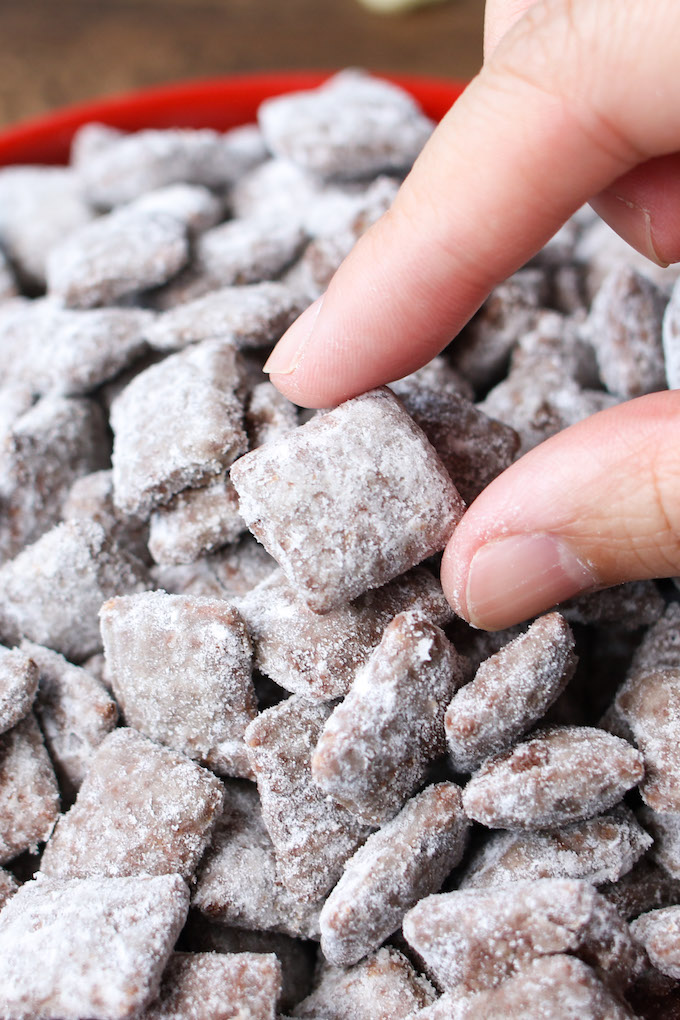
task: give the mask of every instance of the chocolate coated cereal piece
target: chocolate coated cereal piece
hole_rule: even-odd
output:
[[[615,708],[630,728],[644,757],[645,775],[639,789],[645,802],[653,809],[660,812],[680,812],[680,748],[678,741],[677,721],[680,710],[680,667],[636,674],[624,684],[616,697]]]
[[[264,824],[257,789],[250,784],[231,782],[226,785],[225,809],[218,822],[209,847],[199,869],[193,903],[204,915],[223,924],[249,929],[277,931],[304,938],[318,938],[320,903],[308,903],[293,895],[276,876],[276,865],[274,847]]]
[[[205,556],[190,564],[180,565],[155,565],[151,567],[150,572],[154,589],[160,589],[170,594],[186,595],[210,598],[225,598],[225,593],[223,587],[217,577],[212,565],[213,556]]]
[[[18,890],[20,886],[16,879],[10,872],[0,868],[0,912],[8,901]]]
[[[633,868],[616,882],[604,885],[598,890],[609,899],[624,918],[631,919],[646,911],[675,904],[680,903],[680,880],[672,878],[664,869],[657,866],[652,859],[651,854],[647,854],[636,863]]]
[[[419,614],[410,612],[398,614],[386,628],[380,643],[364,666],[360,669],[346,698],[333,712],[325,725],[312,757],[312,775],[321,789],[352,812],[371,824],[380,824],[393,816],[423,781],[429,764],[445,749],[443,716],[446,705],[462,679],[459,656],[442,631]]]
[[[473,890],[434,895],[421,900],[405,917],[403,928],[406,939],[421,957],[437,982],[446,990],[476,991],[496,987],[536,957],[566,952],[585,957],[614,988],[629,983],[639,962],[639,953],[630,937],[627,924],[608,901],[585,882],[553,879],[543,879],[487,891]]]
[[[9,730],[19,722],[30,710],[37,692],[39,675],[37,665],[24,650],[10,649],[0,645],[0,734]]]
[[[142,1020],[275,1020],[277,1002],[281,989],[281,967],[275,956],[250,953],[227,954],[174,952],[164,973],[158,998],[144,1011]]]
[[[452,367],[444,357],[438,355],[424,366],[409,375],[390,383],[389,388],[406,404],[412,393],[417,401],[419,390],[433,391],[441,395],[454,395],[463,397],[470,401],[474,399],[474,391],[468,380]]]
[[[293,1017],[309,1020],[405,1020],[417,1010],[433,1002],[436,997],[435,990],[426,978],[418,974],[404,956],[393,947],[384,947],[356,965],[347,969],[328,966],[322,968],[317,986],[292,1012]]]
[[[27,849],[36,852],[37,844],[48,839],[59,814],[59,793],[53,768],[43,742],[43,737],[32,713],[0,737],[0,863],[4,863]]]
[[[70,162],[72,166],[76,166],[83,161],[90,159],[101,153],[113,143],[124,137],[124,132],[111,126],[96,121],[84,124],[76,130],[71,141]]]
[[[635,939],[643,945],[652,965],[664,974],[676,979],[680,978],[680,906],[675,905],[643,914],[631,923],[631,931]]]
[[[661,336],[663,314],[667,303],[667,297],[647,278],[629,266],[614,270],[606,277],[593,301],[587,325],[587,332],[595,351],[601,378],[608,390],[624,399],[666,388],[664,360]]]
[[[219,198],[205,187],[183,183],[176,183],[147,192],[134,201],[129,208],[144,212],[159,212],[173,216],[184,225],[190,236],[194,237],[217,224],[223,216],[223,205]]]
[[[5,254],[0,247],[0,303],[18,295],[18,286],[13,272]]]
[[[254,449],[284,435],[298,425],[297,407],[283,395],[270,382],[261,382],[254,387],[249,398],[245,414],[246,429],[249,437],[250,449]]]
[[[287,582],[281,570],[276,569],[236,603],[246,622],[254,649],[255,667],[285,689],[314,700],[329,700],[348,693],[356,673],[379,643],[386,626],[398,613],[412,610],[420,612],[434,623],[444,625],[453,615],[436,579],[425,568],[414,568],[380,588],[367,592],[351,603],[323,615],[312,612]],[[223,579],[224,569],[216,565],[218,576]]]
[[[115,506],[113,498],[113,475],[111,470],[107,469],[80,476],[72,485],[62,505],[62,515],[64,520],[89,519],[102,526],[107,534],[122,547],[139,558],[143,562],[149,561],[148,541],[148,523],[140,518],[125,514]]]
[[[652,838],[637,822],[632,812],[622,806],[612,812],[546,832],[496,832],[467,860],[458,888],[463,889],[487,888],[543,878],[581,879],[596,885],[616,881],[627,872],[652,844]]]
[[[243,620],[233,606],[224,601],[155,591],[111,599],[101,607],[100,618],[105,653],[113,690],[127,725],[225,775],[251,775],[243,740],[246,727],[257,711],[251,676],[251,647]]]
[[[213,288],[256,283],[276,277],[299,253],[306,239],[303,229],[294,221],[254,217],[256,218],[231,220],[219,225],[202,235],[197,241],[194,266],[199,274],[204,274],[211,282]]]
[[[671,876],[676,879],[680,879],[680,813],[655,811],[643,806],[639,811],[639,817],[654,839],[654,844],[649,856]]]
[[[627,790],[640,783],[644,775],[643,756],[626,741],[593,727],[563,726],[543,730],[530,739],[485,763],[471,779],[463,793],[464,808],[469,817],[493,828],[520,828],[537,829],[559,826],[590,817],[610,808],[619,801]]]
[[[101,603],[114,594],[137,591],[146,585],[146,572],[141,563],[110,540],[101,525],[85,520],[72,520],[57,526],[0,568],[0,634],[14,642],[21,636],[58,651],[71,661],[79,662],[101,649],[98,614]]]
[[[569,378],[582,387],[600,389],[601,383],[592,346],[583,337],[583,326],[580,317],[568,316],[552,311],[541,311],[537,317],[534,328],[520,336],[511,354],[510,374],[525,374],[554,375],[555,380]]]
[[[564,689],[573,675],[577,661],[571,629],[559,613],[551,613],[535,621],[525,633],[516,638],[480,665],[472,682],[459,689],[446,711],[445,728],[452,765],[457,772],[471,772],[486,758],[508,748],[541,717]]]
[[[93,754],[105,737],[116,725],[118,718],[118,708],[104,686],[87,670],[69,663],[61,654],[28,641],[23,641],[20,649],[36,663],[39,674],[39,688],[35,709],[63,794],[70,798],[75,794],[88,770]]]
[[[265,346],[276,342],[292,322],[304,308],[287,285],[268,280],[244,286],[225,286],[193,301],[181,304],[162,313],[147,330],[145,336],[151,346],[160,351],[178,350],[189,344],[212,338],[224,339],[241,348]]]
[[[345,71],[334,76],[318,89],[284,95],[266,100],[259,106],[258,119],[267,146],[276,156],[289,159],[302,168],[322,177],[347,179],[368,177],[380,172],[409,169],[432,131],[432,123],[419,109],[412,97],[394,85],[357,71]]]
[[[223,786],[216,777],[184,756],[157,745],[132,729],[117,729],[106,737],[95,753],[74,805],[60,820],[43,854],[40,872],[52,878],[85,878],[95,875],[117,877],[143,874],[158,875],[178,873],[187,879],[192,875],[205,848],[223,804]]]
[[[311,778],[311,756],[330,711],[327,706],[315,704],[297,696],[291,698],[261,713],[250,725],[246,733],[246,742],[260,793],[263,819],[275,848],[278,876],[292,893],[309,901],[316,900],[335,884],[341,874],[345,862],[364,841],[371,830],[343,807],[324,795]]]
[[[452,783],[442,783],[428,788],[408,802],[398,815],[370,837],[346,864],[343,874],[324,905],[320,915],[321,947],[327,961],[336,966],[352,965],[376,948],[399,927],[405,912],[424,896],[437,891],[448,874],[459,862],[463,854],[469,822],[463,812],[459,787]]]
[[[350,400],[290,433],[244,456],[232,467],[231,476],[240,498],[240,511],[251,531],[278,561],[292,585],[300,590],[311,609],[324,613],[389,580],[445,546],[462,514],[464,505],[443,465],[423,434],[390,391],[383,387]]]
[[[188,911],[188,890],[178,875],[148,877],[27,882],[12,898],[0,915],[0,1014],[20,1020],[39,1020],[44,1017],[59,1017],[65,1020],[117,1020],[137,1015],[158,993],[161,976]]]
[[[588,624],[603,624],[612,623],[627,627],[634,628],[655,623],[665,609],[665,604],[657,586],[653,581],[642,580],[618,585],[614,587],[577,596],[560,605],[560,611],[570,622]]]
[[[155,561],[161,564],[184,564],[194,562],[203,555],[236,540],[245,529],[245,524],[238,511],[238,496],[227,475],[220,475],[203,487],[183,489],[166,504],[155,509],[150,518],[149,549]]]
[[[639,673],[656,672],[660,670],[680,668],[680,603],[669,602],[663,613],[644,635],[633,655],[627,675],[628,680]]]
[[[111,410],[111,423],[114,433],[113,465],[115,504],[127,513],[142,515],[186,488],[199,487],[221,472],[246,449],[247,440],[242,423],[242,407],[237,395],[241,385],[241,369],[237,353],[232,345],[219,341],[206,341],[169,357],[139,373],[114,400]]]

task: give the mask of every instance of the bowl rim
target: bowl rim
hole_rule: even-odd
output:
[[[104,96],[60,108],[52,112],[21,121],[0,132],[0,166],[19,163],[61,164],[67,162],[71,140],[76,130],[85,123],[94,121],[130,131],[151,127],[211,127],[224,130],[253,120],[258,105],[265,99],[282,93],[315,88],[339,69],[252,72],[205,78],[194,78]],[[439,121],[463,90],[466,84],[461,80],[419,75],[396,74],[369,69],[370,73],[403,87],[419,101],[428,115]]]

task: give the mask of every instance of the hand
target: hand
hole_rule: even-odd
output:
[[[634,247],[661,265],[680,260],[680,82],[676,73],[680,10],[677,0],[549,0],[490,0],[487,9],[485,66],[433,134],[389,212],[361,239],[334,277],[325,296],[307,310],[280,341],[269,363],[273,382],[295,402],[308,406],[328,406],[417,369],[443,348],[471,316],[495,284],[522,266],[586,200]],[[680,393],[666,391],[623,404],[565,430],[525,456],[488,486],[468,511],[445,551],[441,583],[455,610],[476,625],[494,630],[527,618],[580,591],[628,580],[680,574]]]

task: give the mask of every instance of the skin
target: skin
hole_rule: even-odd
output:
[[[632,246],[660,265],[680,261],[680,78],[676,71],[680,15],[678,0],[487,0],[484,67],[433,134],[388,213],[366,233],[337,272],[323,298],[304,313],[279,342],[266,367],[278,389],[302,406],[326,407],[418,369],[448,344],[495,286],[533,256],[566,219],[586,201]],[[441,572],[444,591],[456,611],[477,626],[494,630],[519,622],[576,593],[629,580],[680,575],[680,390],[645,396],[596,415],[541,444],[496,479],[470,507],[446,549]]]

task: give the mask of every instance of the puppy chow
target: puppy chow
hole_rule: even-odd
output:
[[[346,698],[333,712],[325,724],[312,757],[312,776],[322,790],[368,823],[380,824],[394,815],[424,780],[429,764],[445,750],[443,714],[451,695],[461,683],[462,675],[458,654],[441,630],[418,614],[411,612],[398,614],[386,628],[379,645],[358,673]]]
[[[99,878],[65,881],[39,880],[26,883],[7,904],[0,916],[0,1014],[20,1020],[37,1020],[42,1017],[59,1017],[65,1020],[116,1020],[138,1015],[158,994],[161,976],[188,911],[188,890],[179,875],[164,875],[159,877]]]
[[[256,714],[255,696],[251,678],[251,647],[245,626],[236,609],[225,601],[156,591],[112,599],[102,606],[100,616],[107,667],[115,696],[126,723],[157,742],[179,751],[222,774],[247,776],[251,774],[243,741],[246,727]]]
[[[329,706],[316,704],[299,697],[293,697],[259,714],[246,731],[246,743],[260,794],[263,819],[275,848],[278,877],[292,893],[311,902],[318,899],[337,882],[346,861],[365,840],[371,830],[341,805],[325,795],[312,779],[311,757],[330,712]]]
[[[17,282],[9,262],[1,247],[0,250],[0,303],[17,296],[18,292]]]
[[[130,207],[146,213],[161,213],[173,216],[186,227],[190,237],[194,237],[215,225],[221,220],[224,212],[223,205],[219,198],[207,188],[197,185],[178,183],[165,186],[143,194],[132,203]]]
[[[62,516],[64,520],[85,519],[100,525],[112,540],[145,563],[149,561],[148,538],[149,527],[147,522],[141,518],[123,512],[114,505],[113,474],[109,468],[79,476],[73,483],[62,505]]]
[[[237,353],[231,344],[220,341],[206,341],[169,357],[139,373],[114,401],[111,410],[111,424],[114,434],[113,463],[114,497],[116,505],[125,512],[142,516],[184,489],[199,487],[220,473],[246,449],[247,441],[242,422],[243,412],[238,395],[241,384],[241,371]]]
[[[259,931],[276,931],[303,938],[318,938],[320,903],[307,902],[290,892],[277,876],[274,847],[263,821],[257,788],[251,784],[230,782],[226,784],[225,809],[218,822],[209,847],[199,869],[193,903],[205,916],[222,924]]]
[[[280,564],[292,585],[300,590],[311,609],[324,613],[391,579],[445,546],[465,508],[443,465],[425,437],[392,394],[384,387],[353,399],[238,460],[230,473],[240,498],[240,511],[251,531]]]
[[[246,430],[249,437],[249,445],[251,450],[279,438],[298,426],[298,415],[296,406],[284,396],[269,382],[260,382],[251,391],[247,404],[245,415]]]
[[[0,734],[11,729],[27,715],[33,704],[38,687],[39,672],[36,663],[24,650],[10,649],[0,645]]]
[[[437,356],[416,371],[389,384],[389,388],[401,399],[406,407],[410,399],[417,403],[420,391],[425,390],[427,395],[431,391],[442,396],[460,396],[470,401],[474,400],[474,391],[467,378],[453,368],[449,361],[444,356]]]
[[[442,783],[430,787],[409,801],[399,814],[368,839],[346,864],[342,876],[326,901],[320,915],[321,947],[326,959],[338,967],[356,963],[376,948],[399,927],[406,911],[424,896],[437,891],[451,870],[459,863],[465,848],[468,823],[463,811],[459,787],[451,783]]]
[[[616,696],[615,709],[629,727],[644,758],[645,774],[640,789],[644,802],[658,812],[680,812],[680,751],[677,738],[677,721],[680,710],[680,668],[671,668],[650,672],[640,672],[627,681]]]
[[[630,920],[647,911],[680,903],[680,880],[669,875],[664,868],[657,865],[652,858],[652,854],[647,853],[632,868],[615,883],[608,883],[600,887],[599,891],[615,906],[621,916]]]
[[[88,520],[71,520],[55,527],[0,568],[0,636],[13,643],[22,636],[53,649],[76,663],[101,650],[98,615],[101,603],[115,594],[138,591],[146,586],[146,571],[141,563],[109,539],[101,525]]]
[[[155,744],[133,729],[117,729],[106,737],[95,753],[74,805],[60,820],[42,858],[41,872],[51,878],[77,878],[180,874],[187,879],[191,877],[206,847],[224,800],[222,784],[216,777],[184,756]]]
[[[463,793],[464,807],[469,817],[492,828],[535,829],[551,828],[591,817],[609,809],[621,799],[626,791],[641,782],[644,772],[643,756],[626,741],[593,727],[563,726],[544,730],[508,751],[488,760],[472,777]]]
[[[655,623],[664,611],[665,603],[655,582],[642,580],[619,585],[609,588],[576,596],[561,605],[560,610],[567,620],[572,623],[607,625],[612,624],[633,629]]]
[[[21,650],[36,664],[39,677],[39,687],[35,710],[63,794],[67,799],[73,796],[83,781],[96,749],[118,721],[118,708],[106,689],[88,670],[70,663],[59,653],[29,641],[22,641]]]
[[[672,602],[665,607],[662,615],[658,619],[644,634],[632,657],[627,678],[631,678],[638,673],[680,668],[680,603]]]
[[[301,226],[292,219],[283,221],[261,217],[229,220],[215,227],[201,236],[196,243],[195,265],[199,274],[204,274],[211,283],[211,288],[250,284],[273,279],[294,260],[306,240],[306,236]]]
[[[237,542],[220,550],[207,560],[222,589],[224,598],[237,600],[253,589],[278,569],[276,562],[247,531]],[[248,622],[249,634],[253,642],[252,628]],[[243,616],[241,604],[237,601],[237,607]]]
[[[649,856],[669,875],[676,879],[680,880],[680,813],[674,812],[655,811],[645,806],[639,809],[639,817],[653,838],[653,846]]]
[[[13,896],[20,887],[19,883],[11,872],[4,869],[0,868],[0,912],[12,895]]]
[[[192,563],[202,556],[236,540],[245,529],[245,524],[238,510],[238,496],[227,474],[220,475],[200,488],[187,488],[178,493],[165,505],[156,508],[151,515],[148,546],[153,559],[159,564],[179,564]]]
[[[59,813],[59,793],[53,768],[35,718],[32,713],[0,737],[0,864],[5,863],[24,851],[37,852],[37,845],[49,838]]]
[[[631,923],[631,931],[634,938],[643,945],[651,964],[664,974],[676,979],[680,978],[680,906],[670,906],[641,915]]]
[[[473,680],[457,692],[446,711],[445,728],[451,762],[456,772],[472,772],[486,758],[511,746],[543,715],[564,689],[574,673],[577,661],[574,651],[574,640],[569,626],[559,613],[551,613],[535,621],[525,633],[514,639],[480,665]]]

